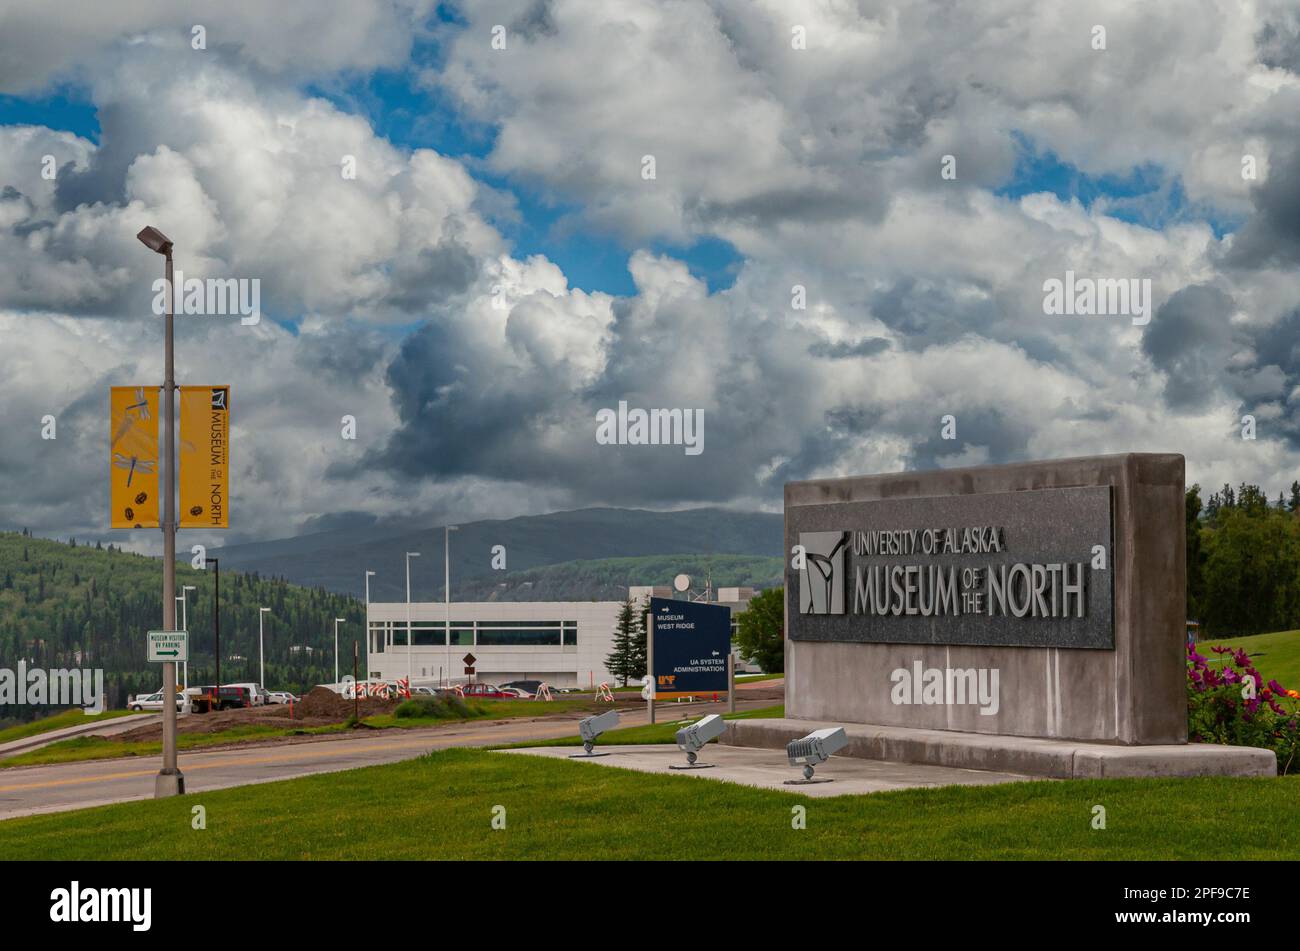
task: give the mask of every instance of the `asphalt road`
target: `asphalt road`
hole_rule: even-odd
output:
[[[342,736],[250,746],[245,748],[183,753],[178,761],[189,793],[388,763],[413,758],[431,750],[522,742],[576,735],[578,722],[571,717],[524,720],[483,721],[430,728],[353,733]],[[154,797],[154,779],[162,765],[160,755],[0,769],[0,819]],[[725,711],[726,703],[664,703],[656,709],[659,723]],[[757,684],[739,694],[738,711],[780,702],[777,690],[754,690],[754,700],[745,697]],[[644,708],[622,711],[622,726],[642,725],[648,721]]]

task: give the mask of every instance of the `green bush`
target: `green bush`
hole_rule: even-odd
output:
[[[393,714],[396,718],[409,719],[469,719],[483,714],[482,708],[470,707],[462,697],[453,694],[449,696],[416,696],[405,701],[394,710]]]
[[[449,714],[445,705],[439,697],[417,696],[403,702],[394,711],[394,716],[401,719],[424,718],[446,718]]]

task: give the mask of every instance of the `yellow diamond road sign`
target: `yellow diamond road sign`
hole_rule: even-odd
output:
[[[148,662],[164,663],[169,662],[188,662],[188,646],[187,633],[183,631],[149,631],[148,636]]]

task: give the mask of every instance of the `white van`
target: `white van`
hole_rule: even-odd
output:
[[[264,687],[259,684],[247,682],[240,683],[222,683],[223,687],[241,687],[248,688],[252,706],[264,705],[270,702],[268,692]]]

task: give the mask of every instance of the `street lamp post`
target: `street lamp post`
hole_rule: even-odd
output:
[[[369,624],[370,586],[370,578],[377,573],[368,569],[365,573],[365,629],[368,646],[368,652],[373,645],[370,641],[371,634]]]
[[[447,683],[450,684],[451,670],[450,618],[450,604],[449,581],[450,574],[449,559],[449,542],[450,532],[458,530],[458,526],[447,525],[445,529],[445,541],[444,556],[445,578],[444,588],[445,604],[445,627]]]
[[[216,693],[214,699],[214,707],[219,706],[221,681],[220,671],[221,667],[219,596],[219,558],[212,557],[206,559],[205,566],[211,564],[214,576],[214,590],[213,613],[215,675],[216,679]]]
[[[411,609],[410,574],[410,557],[420,557],[419,552],[406,552],[406,587],[407,627],[407,647],[408,667],[407,688],[411,686],[413,668],[412,661],[412,632]]]
[[[188,634],[187,605],[188,592],[197,590],[196,586],[188,585],[182,586],[182,594],[177,598],[181,602],[182,612],[182,629]],[[184,687],[188,690],[188,659],[183,666],[183,679]]]
[[[265,688],[264,661],[264,631],[263,622],[265,614],[270,612],[270,607],[259,607],[259,685]]]
[[[164,479],[160,480],[164,503],[162,525],[164,547],[163,558],[163,627],[169,631],[175,630],[175,603],[176,540],[175,501],[176,494],[174,336],[173,242],[153,226],[146,226],[136,237],[149,249],[164,256],[166,307],[164,336],[165,360],[164,398],[165,402]],[[155,782],[155,798],[184,794],[184,778],[177,764],[177,714],[175,700],[176,662],[163,663],[164,702],[163,707],[163,751],[162,766]]]
[[[338,638],[338,625],[346,619],[340,618],[335,618],[334,638],[335,646],[334,656],[335,664],[335,682],[336,686],[339,682]]]

